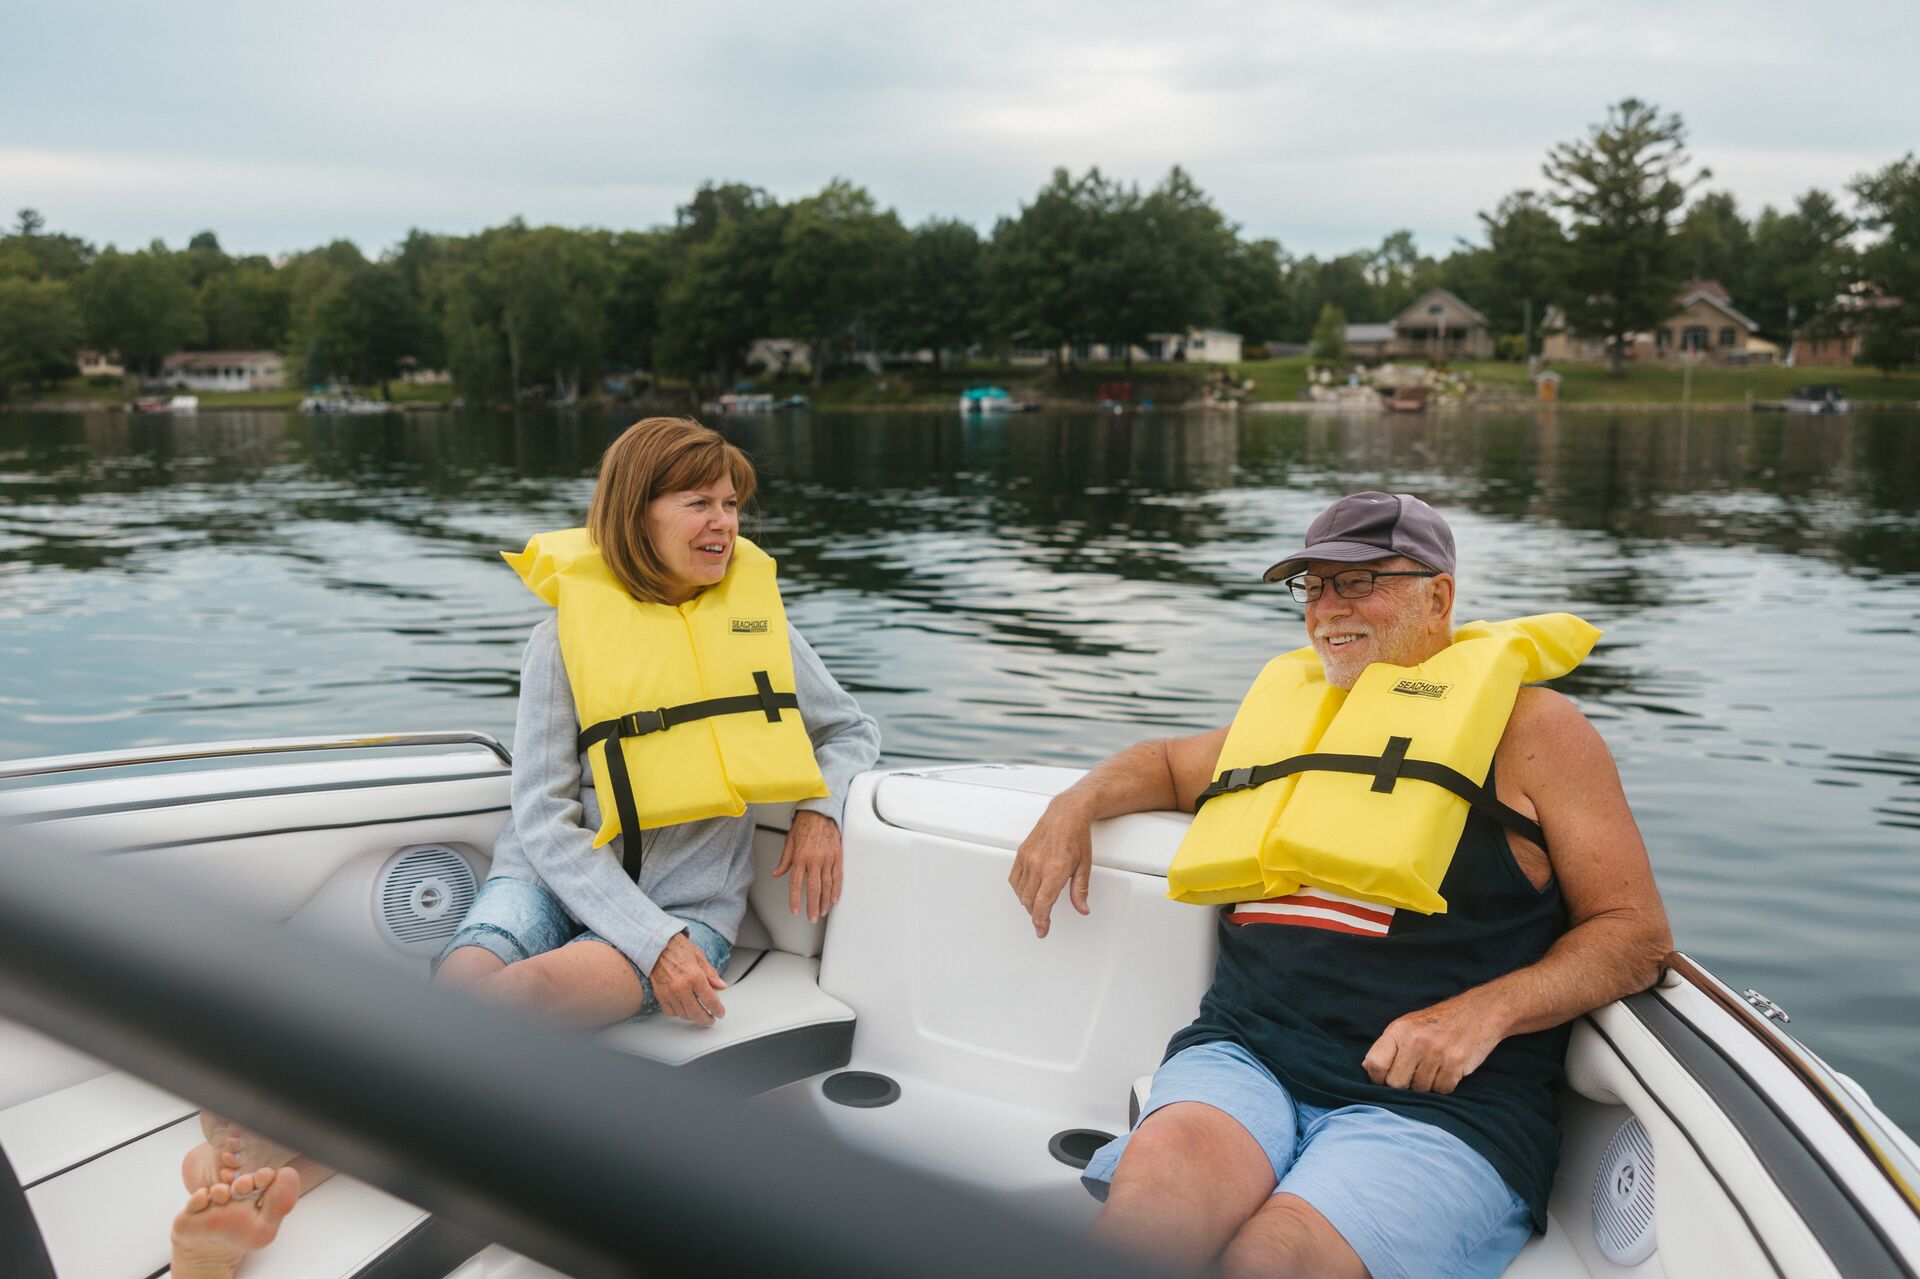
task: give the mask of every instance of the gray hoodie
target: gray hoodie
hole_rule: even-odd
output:
[[[543,884],[578,922],[620,950],[644,973],[651,971],[665,945],[686,926],[679,917],[700,920],[731,941],[738,932],[752,875],[753,808],[737,819],[722,817],[646,830],[644,860],[637,885],[622,868],[625,834],[596,850],[591,844],[601,818],[590,771],[574,748],[581,728],[559,646],[557,618],[549,617],[535,627],[525,651],[513,751],[512,815],[495,846],[491,873]],[[879,727],[837,683],[796,629],[789,626],[798,704],[830,795],[801,801],[797,808],[821,813],[840,825],[850,781],[878,760]]]

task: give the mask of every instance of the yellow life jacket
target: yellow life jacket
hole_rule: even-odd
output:
[[[1472,806],[1481,807],[1545,845],[1537,826],[1499,801],[1483,786],[1521,684],[1559,677],[1582,662],[1601,633],[1579,618],[1563,613],[1461,626],[1450,646],[1416,667],[1371,663],[1349,691],[1330,686],[1311,646],[1276,657],[1261,671],[1234,718],[1219,758],[1219,770],[1169,868],[1169,897],[1188,903],[1221,904],[1288,896],[1306,886],[1429,915],[1447,910],[1439,890]]]
[[[744,538],[736,538],[726,576],[684,604],[642,603],[628,594],[594,547],[587,530],[579,528],[535,535],[522,553],[503,556],[535,594],[558,610],[559,641],[596,790],[604,799],[594,847],[603,846],[621,832],[744,813],[747,804],[781,802],[827,795],[798,706],[787,626],[771,557]],[[638,838],[629,838],[627,862],[636,866]]]

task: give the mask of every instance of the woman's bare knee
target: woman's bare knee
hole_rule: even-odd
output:
[[[440,965],[433,979],[438,983],[457,988],[468,987],[491,977],[506,967],[505,962],[492,952],[480,946],[463,946],[451,953]]]

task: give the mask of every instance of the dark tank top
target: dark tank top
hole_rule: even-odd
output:
[[[1569,1034],[1567,1026],[1507,1038],[1451,1094],[1427,1093],[1372,1084],[1361,1065],[1363,1057],[1391,1021],[1539,960],[1568,926],[1557,878],[1537,891],[1516,862],[1501,825],[1473,809],[1439,890],[1449,906],[1443,915],[1350,906],[1312,896],[1221,908],[1216,974],[1193,1023],[1172,1036],[1167,1056],[1198,1043],[1236,1041],[1265,1063],[1298,1100],[1323,1107],[1370,1104],[1443,1128],[1484,1156],[1531,1209],[1536,1229],[1543,1230],[1559,1141],[1555,1095]]]

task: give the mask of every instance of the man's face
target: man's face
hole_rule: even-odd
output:
[[[1328,581],[1318,599],[1306,604],[1305,620],[1311,644],[1321,659],[1328,683],[1350,690],[1368,665],[1379,661],[1410,667],[1434,655],[1449,644],[1452,578],[1442,575],[1434,578],[1390,577],[1376,579],[1371,595],[1353,599],[1341,597]],[[1326,579],[1342,571],[1363,567],[1382,571],[1418,570],[1421,566],[1403,557],[1389,557],[1361,564],[1312,561],[1305,570]]]

